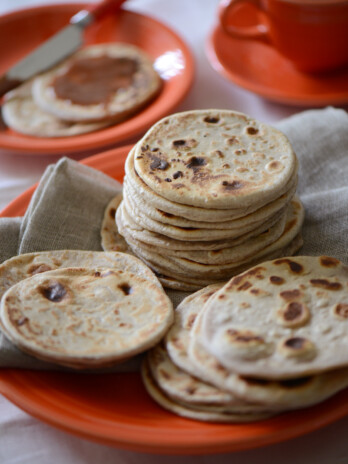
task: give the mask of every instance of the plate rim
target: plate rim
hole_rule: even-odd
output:
[[[3,136],[0,130],[0,148],[12,153],[36,155],[56,155],[63,152],[69,154],[80,154],[87,151],[106,150],[113,146],[123,144],[140,134],[144,133],[155,122],[168,114],[183,101],[189,92],[193,84],[195,73],[195,63],[192,51],[184,39],[172,28],[164,22],[159,20],[152,16],[125,8],[121,8],[124,13],[149,22],[174,39],[185,60],[185,65],[183,73],[175,76],[180,78],[180,92],[174,97],[169,98],[164,108],[152,106],[166,101],[163,98],[163,91],[148,105],[141,111],[150,111],[145,120],[141,120],[133,127],[134,118],[139,117],[140,112],[116,125],[85,134],[79,134],[75,136],[51,138],[47,137],[36,137],[18,133],[11,130]],[[71,14],[82,9],[87,3],[67,2],[65,3],[52,3],[22,8],[0,15],[0,28],[3,23],[14,20],[18,17],[22,18],[29,14],[38,14],[39,12],[64,11],[74,10]],[[97,141],[94,142],[90,140],[97,133]],[[118,133],[115,139],[114,132]]]
[[[219,434],[219,440],[202,442],[200,436],[190,441],[189,436],[180,442],[171,439],[163,440],[163,437],[152,437],[150,441],[148,435],[143,439],[139,440],[139,433],[135,430],[128,430],[127,439],[113,436],[105,436],[89,426],[81,419],[73,424],[67,422],[67,413],[59,416],[52,414],[52,408],[49,404],[44,407],[39,402],[44,400],[40,393],[33,388],[35,395],[28,400],[27,396],[20,387],[20,382],[33,376],[41,379],[48,375],[66,375],[66,373],[17,369],[0,369],[0,392],[13,403],[33,416],[59,429],[89,440],[122,449],[151,453],[180,455],[185,454],[195,455],[204,454],[216,454],[226,452],[233,452],[257,448],[289,440],[319,429],[334,422],[348,414],[348,390],[342,391],[328,400],[313,407],[295,411],[290,411],[266,420],[249,424],[213,424],[179,418],[173,414],[175,421],[186,424],[190,422],[203,430],[215,429],[226,430],[231,429],[231,435]],[[120,170],[120,177],[123,172],[124,159],[132,145],[112,149],[79,161],[84,164],[107,173],[108,167],[116,165],[115,170]],[[26,207],[36,187],[37,183],[17,197],[4,209],[0,213],[0,218],[9,213],[13,214],[26,203]],[[251,437],[246,434],[243,439],[239,436],[238,441],[231,439],[233,428],[238,431],[251,427],[258,429],[264,425],[264,430]],[[287,426],[272,428],[272,423],[276,424],[280,421],[285,421]],[[134,374],[139,379],[139,373],[111,374],[114,375],[125,375],[127,379]],[[147,433],[151,436],[151,426],[147,426]],[[307,416],[307,421],[296,420]],[[172,414],[163,410],[165,415]],[[288,420],[281,418],[285,415]]]

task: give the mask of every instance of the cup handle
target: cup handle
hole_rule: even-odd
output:
[[[268,43],[270,42],[269,29],[267,18],[261,8],[261,0],[221,0],[219,7],[218,16],[222,27],[226,33],[234,37],[242,39],[254,39],[263,41]],[[238,5],[242,5],[243,4],[250,4],[256,7],[256,8],[261,14],[265,22],[261,22],[252,26],[245,27],[241,26],[235,26],[228,23],[228,18],[232,10]]]

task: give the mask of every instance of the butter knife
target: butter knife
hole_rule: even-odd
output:
[[[75,14],[70,20],[69,24],[42,44],[16,64],[0,77],[0,97],[9,91],[18,86],[33,76],[50,68],[69,56],[82,46],[83,42],[83,32],[86,27],[92,23],[108,14],[112,14],[119,9],[121,5],[125,0],[103,0],[99,3],[89,5]]]

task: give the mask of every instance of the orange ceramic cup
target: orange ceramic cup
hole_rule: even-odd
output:
[[[221,24],[225,32],[236,38],[261,40],[274,46],[280,53],[291,61],[299,70],[307,72],[325,71],[334,69],[348,64],[348,0],[222,0],[219,6],[219,16]],[[255,24],[246,26],[237,23],[234,19],[241,6],[246,7],[253,7],[257,19]]]

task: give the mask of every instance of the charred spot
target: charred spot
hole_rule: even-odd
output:
[[[148,150],[149,149],[149,145],[143,145],[145,146],[141,146],[141,151],[144,152]]]
[[[100,271],[96,271],[94,274],[94,277],[100,277],[101,276],[101,272]]]
[[[248,281],[247,281],[242,284],[242,285],[237,288],[237,291],[241,291],[246,290],[251,287],[252,287],[252,284]]]
[[[234,181],[230,182],[226,181],[224,181],[223,180],[222,185],[225,189],[226,190],[236,190],[240,189],[244,187],[244,183],[239,181]]]
[[[279,259],[275,261],[274,262],[275,265],[285,264],[289,264],[288,265],[291,271],[297,274],[302,273],[304,269],[303,270],[303,266],[295,261],[291,260],[287,258],[282,258],[284,259]]]
[[[172,142],[173,147],[176,148],[180,147],[185,149],[190,148],[196,147],[198,143],[195,139],[189,139],[185,140],[183,139],[179,139],[181,140],[176,140]]]
[[[186,145],[186,140],[182,140],[183,139],[179,140],[172,141],[174,142],[172,143],[174,147],[178,147]]]
[[[45,264],[37,264],[39,265],[35,265],[31,266],[28,270],[28,273],[31,275],[33,275],[51,270],[52,268],[49,266]]]
[[[173,214],[159,210],[156,210],[163,216],[168,218],[172,218],[175,217]]]
[[[292,219],[291,221],[287,221],[285,225],[285,227],[283,233],[284,234],[290,230],[296,225],[297,221],[296,219]]]
[[[259,289],[253,289],[249,291],[251,292],[249,293],[255,294],[253,295],[257,295],[261,293],[261,290]]]
[[[138,160],[139,159],[143,159],[143,156],[142,155],[136,156],[135,160],[136,158]]]
[[[258,133],[260,131],[257,128],[250,126],[246,128],[246,130],[247,134],[252,135],[254,135]]]
[[[159,150],[159,148],[155,148],[151,149],[151,152],[158,152]]]
[[[280,285],[284,283],[284,279],[282,277],[276,276],[272,276],[270,277],[270,281],[272,284],[279,285]]]
[[[21,326],[25,324],[28,320],[28,318],[24,316],[22,317],[21,318],[17,320],[16,324],[17,326]]]
[[[296,350],[302,349],[305,345],[306,343],[306,339],[301,337],[294,337],[286,340],[284,344],[287,347]]]
[[[208,123],[215,124],[219,122],[220,120],[220,118],[215,116],[216,117],[212,116],[206,116],[204,119],[204,121]]]
[[[335,314],[336,314],[343,318],[347,319],[348,317],[348,304],[346,303],[341,303],[337,304],[334,310]]]
[[[59,282],[57,281],[50,281],[47,286],[44,286],[39,289],[42,295],[47,299],[53,302],[59,302],[66,296],[67,292],[66,288]]]
[[[230,164],[226,163],[222,166],[222,167],[226,169],[227,169],[231,167]]]
[[[335,267],[339,265],[340,263],[341,262],[337,259],[331,257],[325,256],[321,256],[320,259],[320,264],[325,267]]]
[[[230,146],[231,145],[235,143],[239,143],[239,139],[235,136],[233,136],[229,138],[228,137],[227,142]]]
[[[200,157],[196,157],[194,156],[187,161],[189,162],[185,165],[189,168],[198,168],[207,164],[207,163],[206,159]]]
[[[234,151],[235,155],[243,155],[247,153],[245,149],[238,149]]]
[[[224,156],[225,156],[221,150],[215,150],[213,153],[213,154],[218,156],[220,158],[224,158]]]
[[[283,314],[284,319],[287,321],[292,321],[299,318],[302,314],[304,310],[304,308],[302,304],[298,302],[292,302],[287,305],[287,306]]]
[[[239,332],[236,330],[232,329],[228,329],[227,332],[228,335],[232,336],[233,340],[238,342],[247,343],[256,341],[257,342],[264,342],[263,338],[259,336],[252,333],[244,333]]]
[[[168,178],[163,179],[167,182],[172,182],[172,179]]]
[[[284,300],[292,300],[297,298],[300,297],[301,293],[300,290],[296,289],[292,290],[289,290],[281,292],[280,295]]]
[[[220,294],[222,295],[218,295],[220,296],[217,298],[221,300],[226,298],[226,295],[224,294]]]
[[[175,179],[175,180],[179,178],[183,177],[183,173],[182,171],[178,171],[173,174],[173,179]]]
[[[152,162],[150,165],[150,169],[153,170],[157,169],[160,170],[164,170],[168,169],[169,165],[169,163],[165,160],[162,159],[155,156],[152,157]]]
[[[279,382],[282,387],[291,389],[292,388],[296,388],[301,387],[309,383],[313,378],[309,376],[306,377],[298,378],[296,378],[283,380],[279,381]]]
[[[125,283],[118,285],[118,287],[124,294],[125,295],[131,295],[129,294],[133,293],[133,289],[129,284]]]
[[[327,290],[336,291],[342,289],[342,284],[338,282],[331,282],[326,279],[312,279],[311,278],[310,283],[315,287],[323,288]]]
[[[116,210],[115,208],[111,208],[109,212],[109,216],[113,219],[115,219]]]

